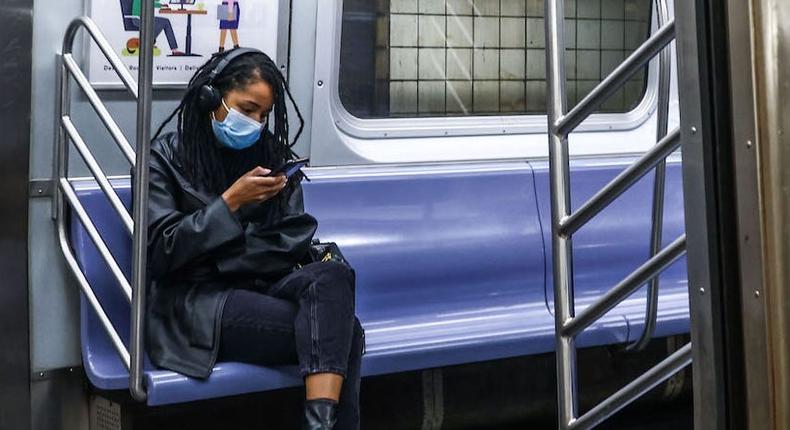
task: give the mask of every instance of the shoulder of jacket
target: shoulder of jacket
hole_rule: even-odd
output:
[[[178,145],[178,132],[169,132],[161,135],[151,142],[151,151],[165,156],[169,159],[173,158],[176,152]]]
[[[171,165],[175,164],[176,155],[178,143],[178,134],[175,132],[170,132],[161,135],[152,141],[150,148],[152,155]]]

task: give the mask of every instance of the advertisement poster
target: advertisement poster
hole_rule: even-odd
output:
[[[138,68],[140,8],[142,1],[154,1],[155,11],[154,33],[156,37],[153,74],[155,86],[184,86],[197,69],[214,54],[222,50],[230,50],[236,45],[260,49],[276,60],[278,15],[278,0],[91,0],[89,13],[136,79]],[[121,88],[121,83],[111,66],[95,44],[91,44],[89,55],[89,75],[91,83],[98,88]]]

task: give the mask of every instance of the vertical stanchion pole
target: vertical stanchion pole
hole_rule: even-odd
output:
[[[63,61],[64,55],[71,55],[71,46],[65,47],[58,57],[59,76],[58,113],[55,118],[56,136],[53,158],[53,194],[52,217],[57,220],[62,220],[64,211],[63,206],[63,196],[59,184],[59,180],[68,176],[68,146],[67,137],[61,121],[64,116],[70,116],[70,77]]]
[[[657,131],[656,142],[660,142],[668,133],[668,125],[672,52],[668,45],[659,53],[659,73],[657,111]],[[652,257],[659,253],[662,247],[663,222],[666,175],[666,160],[664,159],[656,165],[653,196],[650,255]],[[634,351],[641,351],[646,347],[654,335],[658,309],[659,287],[659,277],[655,277],[648,284],[645,323],[642,333],[637,341],[630,345],[628,349]],[[656,8],[657,28],[662,28],[670,19],[667,0],[655,0]]]
[[[575,342],[573,336],[562,335],[562,325],[574,315],[572,263],[572,238],[559,235],[559,222],[570,214],[569,161],[567,136],[558,131],[557,122],[567,111],[565,88],[564,53],[564,0],[546,0],[545,5],[547,84],[547,93],[551,202],[552,226],[552,245],[555,317],[558,402],[560,429],[566,429],[577,416],[577,400]]]
[[[132,293],[130,354],[131,358],[130,379],[130,392],[137,401],[144,401],[147,397],[143,382],[143,360],[144,356],[143,341],[147,276],[146,272],[147,254],[147,227],[149,159],[153,65],[153,39],[154,5],[152,1],[142,1],[141,6],[140,50],[139,59],[136,156],[133,190],[133,217],[134,223],[132,269]]]

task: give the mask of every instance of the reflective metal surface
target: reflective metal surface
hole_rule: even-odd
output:
[[[664,26],[660,28],[644,43],[630,55],[566,115],[564,114],[555,122],[558,133],[567,134],[575,129],[610,96],[623,86],[628,79],[643,67],[667,45],[675,38],[674,20],[669,20]]]
[[[121,357],[124,364],[129,368],[129,354],[119,335],[112,325],[110,320],[85,277],[70,248],[64,218],[61,216],[58,221],[58,237],[60,246],[66,261],[75,277],[82,292],[99,318],[116,351]],[[81,205],[77,198],[71,185],[66,178],[59,179],[59,187],[65,198],[73,208],[81,208]]]
[[[659,76],[657,110],[657,134],[656,141],[660,142],[667,134],[668,130],[672,58],[672,52],[668,49],[663,49],[659,55]],[[662,160],[656,165],[653,195],[652,220],[650,250],[650,255],[654,256],[660,251],[662,243],[666,173],[666,161]],[[652,338],[654,332],[658,310],[659,277],[654,277],[648,284],[645,324],[639,339],[628,348],[637,351],[644,349]],[[669,9],[667,0],[655,0],[657,26],[662,27],[669,19]]]
[[[89,215],[76,198],[73,190],[67,179],[61,177],[59,185],[67,195],[67,199],[73,211],[77,216],[80,222],[84,227],[90,238],[99,251],[105,264],[107,265],[116,281],[121,288],[128,302],[131,302],[132,295],[129,283],[107,245],[96,228]],[[113,328],[110,324],[107,328]]]
[[[554,308],[557,364],[558,408],[560,428],[564,429],[577,417],[578,399],[576,379],[576,350],[574,337],[561,336],[563,324],[574,316],[572,243],[569,237],[558,233],[562,220],[571,214],[569,159],[567,134],[560,133],[557,125],[566,112],[567,102],[565,84],[564,0],[546,0],[545,5],[547,85],[547,100],[549,136],[550,184],[551,191],[553,280],[554,288]]]
[[[790,243],[787,239],[790,229],[790,140],[788,132],[790,125],[790,89],[786,83],[790,72],[790,3],[784,0],[756,0],[752,2],[754,32],[754,67],[756,111],[756,143],[762,224],[763,286],[764,290],[760,294],[765,305],[765,324],[768,376],[768,399],[771,418],[770,429],[790,429],[790,287]],[[752,320],[751,324],[747,326],[760,333],[759,320]],[[754,313],[751,318],[760,318],[761,310],[752,306]]]
[[[594,407],[577,420],[573,421],[569,429],[592,429],[614,413],[620,410],[632,401],[667,379],[691,363],[691,344],[687,344],[674,353],[599,404]]]
[[[683,235],[635,270],[625,279],[609,290],[595,302],[586,308],[576,316],[568,321],[563,325],[561,333],[566,336],[575,336],[596,320],[600,318],[634,292],[646,282],[655,278],[667,267],[683,255],[686,245],[686,236]]]
[[[62,119],[62,126],[71,141],[74,145],[80,155],[109,200],[113,208],[117,214],[122,220],[126,230],[130,235],[132,232],[132,220],[126,208],[123,204],[96,160],[69,117],[65,116]]]
[[[96,92],[91,86],[88,80],[79,68],[79,67],[71,55],[63,55],[63,62],[70,74],[77,83],[88,99],[90,103],[122,152],[127,160],[134,166],[134,151],[118,125],[113,118]]]
[[[758,170],[758,155],[762,143],[757,137],[757,109],[755,72],[760,64],[754,64],[755,52],[762,52],[761,48],[754,45],[762,25],[753,26],[754,19],[750,3],[740,0],[729,0],[727,4],[728,14],[728,50],[739,54],[730,56],[731,106],[734,154],[733,161],[735,169],[734,190],[737,200],[737,241],[740,271],[740,306],[742,313],[742,339],[744,394],[743,402],[749,404],[742,409],[745,415],[743,425],[751,429],[770,429],[774,404],[770,401],[772,376],[769,366],[768,338],[765,302],[766,294],[763,287],[764,265],[762,251],[761,216],[762,210]]]
[[[733,284],[725,241],[726,235],[733,231],[733,224],[727,217],[724,203],[733,190],[721,186],[731,174],[728,167],[732,160],[727,155],[729,117],[721,112],[729,103],[725,93],[728,84],[720,82],[722,78],[726,79],[726,70],[721,70],[719,62],[723,52],[715,47],[717,40],[713,36],[723,25],[713,19],[724,11],[716,6],[717,0],[674,1],[677,32],[678,86],[681,117],[680,121],[683,161],[683,180],[685,203],[685,216],[688,245],[688,268],[693,366],[694,406],[694,424],[696,430],[736,428],[729,425],[726,399],[731,387],[728,380],[730,371],[727,359],[726,327],[737,322],[734,317],[728,320],[724,301],[725,289]],[[743,404],[733,404],[732,408],[742,408]]]
[[[675,130],[635,163],[626,169],[571,215],[570,176],[568,149],[568,136],[592,111],[620,88],[630,76],[668,45],[675,36],[674,19],[661,27],[572,110],[566,116],[566,105],[564,61],[564,2],[560,0],[546,0],[546,55],[548,95],[548,114],[551,191],[553,278],[554,285],[559,429],[591,428],[630,403],[650,388],[654,378],[667,378],[689,363],[686,356],[690,350],[690,344],[682,349],[684,355],[673,356],[620,391],[580,417],[577,416],[578,398],[576,379],[575,337],[586,327],[622,301],[647,281],[652,280],[685,252],[685,234],[640,267],[579,315],[574,317],[574,275],[572,235],[649,171],[673,152],[679,144],[679,131]],[[662,180],[658,191],[663,195],[663,172],[659,172]],[[656,236],[654,227],[652,237]]]
[[[642,177],[664,160],[680,146],[680,132],[676,129],[664,138],[641,158],[626,169],[573,213],[560,220],[560,224],[558,228],[559,233],[564,236],[570,236],[606,207]]]
[[[153,68],[154,31],[154,2],[144,2],[141,9],[140,47],[139,60],[139,94],[137,108],[136,164],[134,170],[133,205],[134,231],[132,249],[132,269],[131,280],[133,291],[133,300],[131,310],[131,329],[130,348],[131,352],[130,389],[132,396],[139,401],[146,400],[146,393],[143,384],[144,338],[144,325],[146,289],[147,280],[146,273],[147,256],[148,208],[148,188],[151,124]]]
[[[61,59],[60,96],[58,119],[58,140],[55,145],[54,174],[60,184],[55,193],[53,214],[57,221],[62,251],[70,268],[100,319],[116,350],[129,370],[129,386],[133,397],[143,402],[146,398],[142,372],[144,356],[143,337],[146,273],[148,163],[150,139],[153,59],[153,3],[146,2],[141,8],[139,87],[93,21],[86,17],[76,18],[69,26],[64,37]],[[64,192],[69,203],[82,222],[127,299],[131,300],[130,354],[126,349],[100,304],[69,248],[65,231],[65,209]],[[125,228],[133,237],[132,273],[130,285],[86,212],[79,203],[68,181],[68,140],[73,143],[122,221]],[[70,118],[71,101],[69,87],[71,76],[75,79],[122,152],[134,167],[135,179],[133,213],[131,217]],[[112,65],[126,88],[138,102],[136,155],[115,121],[72,58],[72,51],[75,38],[80,29],[85,29]]]

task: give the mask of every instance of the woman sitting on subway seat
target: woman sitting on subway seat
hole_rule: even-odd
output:
[[[207,378],[218,360],[268,365],[297,364],[307,386],[303,425],[305,429],[359,429],[359,401],[360,363],[364,345],[363,331],[355,315],[355,273],[342,259],[310,263],[310,248],[318,222],[303,210],[302,173],[269,175],[271,170],[296,157],[289,139],[286,96],[294,103],[283,76],[266,53],[241,47],[212,57],[192,78],[180,104],[158,130],[151,146],[148,261],[152,284],[149,290],[146,335],[147,352],[155,365],[198,378]],[[177,117],[176,132],[163,134],[162,129]],[[294,143],[303,129],[300,124]]]

